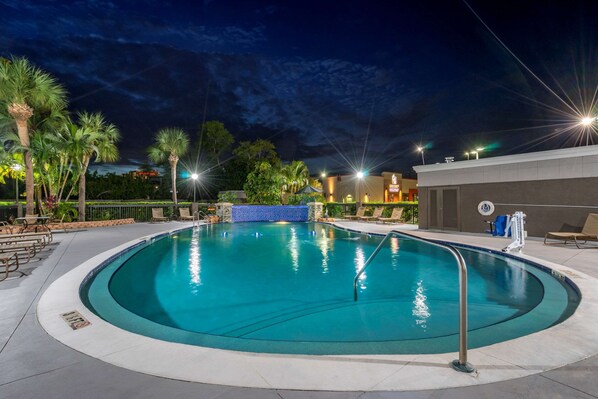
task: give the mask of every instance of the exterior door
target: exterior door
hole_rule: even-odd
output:
[[[428,217],[430,229],[449,230],[459,230],[460,221],[459,208],[459,187],[437,187],[429,190],[429,212]]]

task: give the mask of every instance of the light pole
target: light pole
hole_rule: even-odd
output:
[[[424,152],[424,147],[422,146],[418,146],[417,149],[417,151],[421,153],[422,159],[422,164],[425,165]]]
[[[191,176],[191,178],[193,181],[193,203],[197,202],[196,201],[196,182],[199,176],[197,173],[193,173]]]
[[[479,159],[479,153],[485,149],[483,147],[479,147],[478,149],[477,147],[475,151],[472,151],[475,153],[476,157],[476,159]]]
[[[18,177],[18,173],[22,168],[22,166],[18,164],[14,164],[12,167],[13,171],[17,172],[17,174],[15,177],[15,190],[16,194],[15,198],[15,202],[17,206],[17,217],[21,217],[22,216],[22,212],[19,204],[19,200]]]
[[[356,174],[357,179],[356,180],[356,205],[357,209],[359,207],[361,203],[360,194],[360,188],[361,180],[362,180],[364,176],[364,172],[360,170]]]

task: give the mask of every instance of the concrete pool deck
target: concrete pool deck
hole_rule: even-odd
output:
[[[0,398],[57,397],[197,397],[216,398],[239,397],[281,397],[285,398],[308,397],[334,398],[377,397],[491,397],[508,394],[530,397],[598,397],[598,386],[591,377],[598,362],[594,349],[593,337],[586,335],[581,338],[569,334],[540,342],[541,349],[531,350],[526,343],[523,347],[514,346],[500,356],[510,358],[518,358],[522,363],[503,361],[491,367],[486,355],[470,353],[470,359],[481,371],[476,377],[466,376],[479,384],[492,381],[492,375],[506,372],[518,376],[536,373],[546,368],[548,360],[556,361],[556,366],[589,356],[583,361],[543,373],[498,383],[440,390],[423,390],[416,392],[382,392],[394,388],[383,385],[399,377],[408,363],[417,370],[432,366],[432,371],[426,374],[415,373],[405,376],[401,389],[416,389],[414,384],[419,380],[436,377],[447,381],[444,386],[448,386],[460,377],[445,364],[454,357],[454,353],[431,361],[412,359],[400,362],[384,359],[368,364],[373,371],[367,371],[361,376],[376,392],[365,393],[360,389],[350,392],[309,392],[305,389],[319,389],[303,382],[303,373],[314,373],[303,358],[294,359],[290,365],[286,358],[278,373],[293,376],[300,385],[290,387],[303,390],[233,388],[229,386],[180,382],[133,372],[84,355],[57,342],[40,327],[36,318],[35,309],[39,296],[54,280],[95,255],[138,237],[185,225],[181,222],[159,225],[141,224],[56,235],[58,244],[47,258],[29,276],[0,283],[0,383]],[[556,247],[544,247],[539,241],[529,241],[525,252],[529,255],[568,266],[579,272],[597,276],[598,250]],[[436,233],[420,233],[426,236],[496,248],[506,246],[506,240],[478,236]],[[195,358],[196,362],[228,374],[233,358],[224,363],[208,358]],[[341,223],[345,228],[374,229],[380,232],[397,227],[360,223]],[[575,321],[575,330],[581,333],[586,328],[595,332],[598,326],[586,319]],[[568,354],[555,355],[554,348],[571,346],[578,349]],[[380,373],[387,376],[374,387],[374,381],[366,381]],[[147,350],[131,356],[149,362]],[[264,355],[244,354],[248,361]],[[351,390],[351,380],[341,390]],[[103,348],[108,351],[119,352],[118,348]],[[236,378],[240,385],[244,385],[241,378]],[[177,363],[175,368],[185,368]],[[342,361],[353,366],[354,362]]]

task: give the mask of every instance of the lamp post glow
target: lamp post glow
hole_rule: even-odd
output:
[[[15,179],[16,197],[16,203],[18,203],[19,199],[18,180],[18,176],[16,176]],[[22,169],[22,166],[18,164],[14,164],[12,167],[13,171],[18,172]]]
[[[197,173],[193,173],[191,176],[191,178],[193,181],[193,201],[195,204],[196,200],[196,182],[199,176]]]
[[[363,171],[362,172],[361,170],[356,173],[357,180],[356,178],[356,207],[359,207],[361,203],[360,192],[360,187],[361,181],[365,175]]]
[[[417,149],[417,151],[421,153],[422,159],[422,164],[425,165],[424,152],[424,147],[422,146],[418,146]]]
[[[595,117],[588,116],[583,118],[580,120],[581,125],[588,127],[594,123],[594,120],[595,122],[597,118]]]
[[[475,154],[475,158],[476,160],[479,159],[479,153],[485,149],[483,147],[479,147],[474,150],[473,150],[465,154],[470,154],[473,155]],[[468,159],[469,159],[469,155],[468,155]]]
[[[18,206],[19,201],[18,176],[16,176],[15,179],[15,193],[16,191],[15,199],[16,197],[15,202],[17,205],[17,217],[21,217],[22,215],[21,209],[19,205]],[[18,164],[13,164],[12,167],[13,171],[18,172],[22,169],[22,166]]]

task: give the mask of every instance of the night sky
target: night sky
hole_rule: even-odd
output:
[[[598,81],[598,1],[437,1],[225,1],[42,1],[0,0],[0,56],[25,56],[41,68],[55,75],[70,93],[70,110],[100,111],[122,131],[121,164],[147,163],[145,150],[160,127],[181,127],[195,139],[202,120],[221,120],[238,141],[265,138],[274,142],[283,160],[303,159],[312,171],[346,172],[362,166],[372,172],[386,170],[408,171],[422,160],[415,147],[424,143],[426,163],[442,162],[447,155],[463,160],[465,151],[484,145],[483,157],[575,146],[589,141],[598,143],[595,132],[577,127],[577,114],[588,114]],[[514,55],[501,45],[482,22],[489,27]]]

